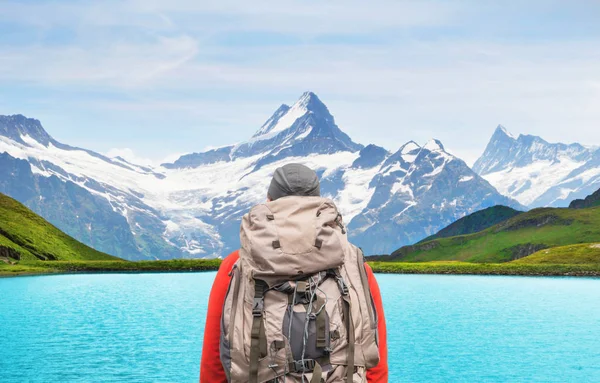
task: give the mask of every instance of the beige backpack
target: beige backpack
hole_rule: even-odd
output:
[[[243,217],[241,228],[241,243],[240,258],[231,271],[231,280],[224,304],[221,326],[220,357],[229,381],[257,383],[262,382],[328,382],[366,382],[366,370],[378,364],[377,316],[369,288],[362,251],[348,242],[342,219],[333,201],[327,198],[290,196],[256,206]]]

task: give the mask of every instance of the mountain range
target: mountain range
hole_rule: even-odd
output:
[[[474,164],[473,170],[488,181],[501,193],[514,199],[531,208],[544,206],[567,207],[572,199],[583,198],[600,188],[600,148],[586,147],[577,143],[570,144],[550,143],[537,136],[525,135],[514,136],[502,126],[498,126],[494,133],[483,154]]]
[[[447,152],[440,141],[433,139],[422,145],[409,141],[394,152],[372,144],[363,145],[354,141],[336,125],[334,118],[326,106],[314,93],[306,92],[292,106],[282,105],[246,141],[210,150],[183,155],[175,161],[157,166],[142,166],[118,157],[110,158],[90,150],[70,146],[54,140],[43,128],[39,121],[19,115],[0,117],[0,191],[18,200],[71,236],[103,252],[131,260],[152,259],[222,257],[239,246],[239,226],[241,217],[252,205],[264,201],[272,173],[277,167],[290,162],[302,163],[316,170],[321,180],[321,193],[337,202],[349,229],[350,238],[368,254],[386,254],[400,246],[415,243],[462,217],[497,204],[524,211],[531,201],[498,181],[497,172],[506,174],[546,159],[537,155],[521,156],[524,150],[533,150],[537,145],[512,148],[514,139],[502,128],[497,129],[485,152],[472,169],[462,160]],[[587,163],[593,169],[593,160],[598,153],[577,144],[571,149],[556,149],[556,156],[562,159],[566,150],[582,166]],[[554,185],[577,178],[576,167]]]

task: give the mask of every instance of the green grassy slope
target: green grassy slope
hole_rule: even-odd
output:
[[[600,243],[585,243],[587,244],[582,244],[562,246],[541,250],[531,255],[513,262],[513,263],[528,264],[600,264]]]
[[[459,219],[433,235],[426,238],[419,242],[420,243],[430,241],[434,239],[443,238],[474,233],[481,231],[515,216],[522,213],[522,212],[503,205],[496,205],[476,212]]]
[[[518,215],[492,227],[477,233],[433,240],[398,249],[389,256],[380,257],[379,260],[388,260],[412,262],[448,260],[455,260],[471,262],[505,262],[524,257],[542,249],[573,244],[600,242],[600,207],[583,209],[570,209],[544,208],[536,209]]]
[[[18,260],[26,261],[45,260],[60,260],[64,261],[87,260],[111,260],[118,261],[122,259],[95,250],[79,242],[61,231],[17,201],[5,195],[0,193],[0,259],[13,261]]]

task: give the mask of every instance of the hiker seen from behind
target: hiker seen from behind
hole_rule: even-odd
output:
[[[252,208],[242,219],[240,234],[241,248],[224,259],[217,274],[210,294],[202,354],[200,383],[241,382],[259,383],[298,382],[322,383],[347,382],[388,382],[385,318],[379,289],[371,268],[365,263],[362,251],[348,241],[346,228],[337,207],[331,199],[321,197],[318,176],[314,171],[301,164],[288,164],[275,170],[267,195],[267,201]]]

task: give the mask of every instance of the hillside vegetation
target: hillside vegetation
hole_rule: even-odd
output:
[[[496,205],[473,213],[459,219],[441,230],[435,234],[426,238],[419,242],[420,243],[439,238],[443,238],[474,233],[481,231],[517,215],[523,212],[503,205]]]
[[[64,233],[17,201],[5,195],[0,193],[0,259],[5,262],[24,261],[57,261],[108,260],[121,261],[121,259],[98,251],[81,243]]]
[[[538,208],[518,215],[482,231],[476,233],[432,240],[400,248],[388,256],[379,257],[379,260],[413,262],[451,260],[474,262],[505,262],[515,260],[532,254],[540,250],[558,246],[563,246],[584,243],[600,242],[600,207],[583,209]]]
[[[582,244],[562,246],[541,250],[531,255],[513,262],[513,263],[528,264],[600,264],[600,243],[585,243],[587,244]]]

